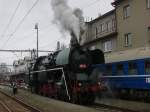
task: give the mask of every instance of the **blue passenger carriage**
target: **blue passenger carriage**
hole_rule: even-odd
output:
[[[150,48],[146,48],[142,49],[138,49],[134,51],[130,50],[123,53],[115,54],[114,56],[112,55],[110,59],[110,57],[106,57],[107,64],[95,65],[93,66],[99,68],[99,70],[103,71],[103,75],[101,77],[100,75],[100,80],[104,82],[113,92],[111,93],[118,93],[114,95],[116,95],[128,97],[131,96],[131,97],[136,96],[136,98],[140,97],[145,98],[150,97],[150,57]]]

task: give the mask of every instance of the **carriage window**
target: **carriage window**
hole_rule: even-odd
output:
[[[123,69],[123,64],[118,64],[117,67],[117,74],[119,75],[123,75],[124,74]]]
[[[112,65],[106,65],[105,75],[112,75]]]
[[[145,70],[146,74],[149,74],[150,72],[150,60],[147,60],[145,63]]]
[[[137,75],[137,68],[136,63],[132,63],[134,62],[130,63],[129,64],[129,75]]]

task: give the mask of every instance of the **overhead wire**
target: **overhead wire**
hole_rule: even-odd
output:
[[[9,20],[9,21],[7,25],[2,33],[2,35],[0,36],[4,37],[4,35],[7,31],[15,16],[21,4],[22,0],[19,0],[19,1],[16,8],[15,9],[10,19]]]
[[[44,33],[45,31],[45,29],[46,31],[48,27],[49,29],[48,28],[49,32],[54,31],[51,29],[54,29],[54,27],[48,25],[41,29],[42,31],[39,32],[39,36],[40,35],[44,36],[42,35],[46,33]],[[35,43],[35,40],[33,40],[29,43]],[[43,45],[42,47],[40,46],[39,48],[43,48]],[[33,34],[35,33],[30,33]],[[26,37],[28,36],[23,36]],[[26,38],[25,37],[25,39],[26,39]],[[35,39],[36,39],[36,38],[35,37]],[[19,40],[20,40],[20,39],[19,38]],[[23,38],[23,40],[24,40],[24,39]],[[45,48],[45,45],[44,46]]]
[[[28,9],[28,12],[26,14],[20,22],[15,29],[13,33],[11,33],[11,34],[7,40],[3,45],[2,47],[4,47],[10,39],[14,34],[15,32],[16,34],[16,32],[24,21],[25,19],[35,6],[38,2],[40,0],[37,0],[30,9],[29,11]],[[97,2],[99,1],[97,0],[95,0],[92,4],[86,5],[87,6],[83,8],[85,8],[90,6],[96,3]]]
[[[3,44],[1,48],[3,48],[8,42],[14,34],[14,33],[18,32],[17,31],[25,20],[27,16],[31,13],[32,9],[36,6],[39,1],[40,0],[36,0],[32,6],[25,15],[16,27],[15,29],[11,34],[4,44]]]
[[[16,32],[24,21],[25,19],[35,6],[38,2],[40,0],[37,0],[33,5],[31,8],[23,18],[20,22],[15,29],[13,33],[11,33],[11,34],[4,44],[3,45],[2,47],[6,46],[5,45],[6,43],[7,45],[7,43],[14,34],[15,32],[16,34]],[[96,1],[92,2],[92,4],[90,3],[89,5],[85,5],[87,6],[83,8],[85,8],[90,6],[91,5],[96,4],[94,3],[98,2],[98,0],[94,0]]]
[[[14,31],[15,32],[12,32],[8,39],[3,46],[3,48],[14,34],[15,33],[16,33],[19,28],[24,21],[25,19],[31,11],[35,6],[39,0],[37,0],[33,5],[31,8],[23,18],[17,26]],[[83,7],[83,9],[84,9],[91,6],[97,2],[99,1],[97,0],[93,1],[95,2],[90,3],[90,4]],[[22,0],[20,0],[20,1],[21,1]],[[47,45],[48,45],[48,44],[47,43]]]
[[[39,1],[40,0],[36,0],[35,2],[25,15],[21,21],[19,23],[12,34],[13,35],[19,28],[26,18],[31,12],[34,7],[36,6]]]
[[[17,41],[20,40],[18,43],[25,42],[23,41],[34,35],[35,33],[36,32],[32,32],[26,35],[21,37],[22,38],[17,39]],[[53,27],[49,26],[51,25],[47,25],[40,30],[43,30],[38,33],[43,35],[44,33],[45,35],[44,31],[45,33],[45,29],[46,31],[48,27],[51,32]],[[32,37],[32,41],[31,41],[27,44],[31,45],[33,43],[35,43],[35,39],[37,38],[34,38],[34,41]],[[31,40],[31,39],[30,38],[30,40]],[[30,44],[29,44],[29,43],[30,43]]]

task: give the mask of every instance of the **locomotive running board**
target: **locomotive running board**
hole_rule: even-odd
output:
[[[63,68],[64,67],[60,67],[58,68],[49,69],[45,70],[35,71],[27,73],[28,74],[40,73],[40,72],[53,71],[62,70],[62,77],[64,80],[66,91],[69,101],[70,101],[71,98],[69,93],[67,84],[64,71]]]

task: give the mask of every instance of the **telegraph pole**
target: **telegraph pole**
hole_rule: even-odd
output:
[[[37,31],[37,59],[38,57],[38,40],[39,42],[38,37],[38,23],[35,24],[35,28]]]

